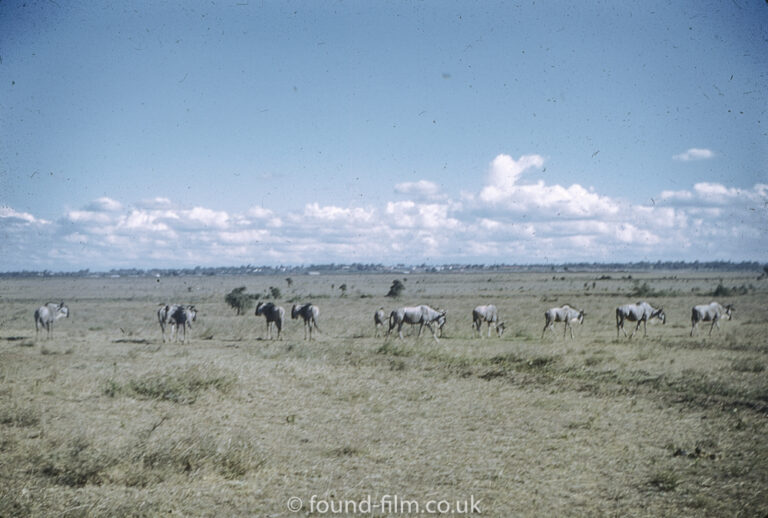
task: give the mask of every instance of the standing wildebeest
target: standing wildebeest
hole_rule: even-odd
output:
[[[60,318],[64,317],[69,318],[69,312],[68,307],[62,302],[58,304],[50,303],[40,307],[34,312],[34,316],[36,329],[36,339],[41,327],[45,328],[47,332],[47,338],[52,338],[54,322]]]
[[[280,339],[281,330],[283,326],[285,315],[285,310],[280,306],[278,306],[271,302],[266,303],[262,302],[259,302],[256,308],[255,313],[256,316],[264,315],[266,319],[268,339],[272,339],[271,332],[273,324],[277,329],[277,339]]]
[[[302,318],[304,322],[305,339],[307,339],[307,330],[311,341],[312,337],[312,330],[313,326],[318,331],[320,331],[317,322],[319,314],[319,308],[311,303],[300,305],[293,304],[291,311],[291,315],[292,319]]]
[[[374,314],[375,332],[375,337],[379,337],[379,328],[385,326],[385,320],[386,316],[385,315],[384,308],[380,307]]]
[[[490,305],[482,305],[475,307],[472,313],[472,317],[473,321],[472,325],[473,329],[473,337],[476,330],[481,339],[483,335],[481,328],[483,322],[488,322],[488,336],[490,339],[491,333],[491,327],[494,327],[499,337],[501,337],[505,328],[504,322],[498,322],[498,315],[497,308],[492,304]]]
[[[196,310],[194,306],[190,305],[188,306],[175,306],[172,312],[168,314],[168,318],[167,322],[171,327],[171,341],[177,340],[181,330],[183,333],[182,344],[186,342],[186,332],[187,328],[191,329],[193,323],[196,319]]]
[[[432,331],[434,339],[439,342],[437,334],[437,329],[433,329],[432,324],[436,322],[439,329],[445,322],[446,311],[442,310],[436,310],[426,305],[419,305],[421,306],[399,308],[392,311],[390,317],[388,335],[396,324],[400,339],[403,339],[402,330],[403,323],[413,324],[411,325],[419,324],[419,338],[425,325]]]
[[[573,308],[566,304],[561,307],[551,308],[545,312],[545,325],[542,332],[542,339],[547,329],[554,330],[554,322],[564,322],[564,338],[566,338],[567,331],[570,329],[572,340],[574,337],[572,322],[577,322],[582,325],[585,314],[584,311]]]
[[[175,304],[169,304],[171,305],[161,303],[158,308],[157,312],[157,316],[159,324],[160,324],[163,341],[165,344],[166,340],[166,327],[169,323],[169,318],[176,310],[180,306]]]
[[[719,330],[719,321],[725,314],[730,321],[735,307],[731,304],[724,306],[716,302],[712,302],[707,305],[698,305],[693,307],[691,316],[692,328],[690,334],[692,337],[699,321],[712,322],[709,332],[711,336],[712,329],[717,326]]]
[[[663,308],[656,309],[646,302],[642,301],[635,304],[631,304],[620,306],[616,310],[617,340],[619,337],[619,329],[623,332],[626,338],[627,334],[624,328],[624,321],[627,320],[633,322],[637,322],[636,328],[629,337],[631,339],[642,323],[644,328],[644,337],[647,336],[646,328],[647,326],[647,321],[653,318],[657,318],[661,320],[664,325],[666,322],[666,317]]]

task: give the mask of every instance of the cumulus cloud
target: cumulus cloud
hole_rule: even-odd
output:
[[[516,161],[511,156],[504,154],[500,154],[492,161],[488,175],[488,179],[487,184],[480,193],[480,199],[489,203],[498,203],[506,200],[518,192],[517,180],[525,171],[531,168],[541,168],[544,163],[544,158],[538,155],[523,155]]]
[[[230,218],[226,211],[217,211],[202,207],[194,207],[192,210],[185,212],[185,215],[190,221],[198,223],[205,227],[211,227],[221,229],[225,229],[229,227]]]
[[[395,192],[402,194],[414,196],[428,199],[440,196],[440,192],[441,190],[439,185],[433,182],[425,180],[420,180],[416,182],[409,182],[399,183],[395,185]]]
[[[487,183],[479,193],[478,200],[488,205],[521,214],[549,217],[553,214],[564,217],[596,217],[616,214],[619,209],[618,204],[609,198],[598,194],[577,184],[566,187],[559,185],[549,185],[541,180],[535,183],[522,184],[518,180],[523,173],[532,168],[541,168],[545,160],[539,155],[525,155],[516,160],[507,155],[497,155],[491,165]]]
[[[31,214],[17,211],[10,207],[4,206],[0,206],[0,224],[4,224],[6,225],[15,223],[28,224],[47,224],[51,222],[38,218],[37,218]]]
[[[312,202],[293,214],[264,207],[251,207],[239,212],[202,206],[180,207],[166,197],[132,203],[102,197],[76,210],[69,210],[53,223],[10,207],[0,207],[0,254],[3,270],[37,269],[74,270],[83,268],[215,266],[233,264],[305,264],[315,262],[417,262],[526,263],[584,261],[624,261],[642,258],[764,260],[768,239],[765,223],[768,218],[768,184],[757,184],[750,189],[703,181],[681,190],[660,192],[653,206],[614,198],[577,184],[565,186],[535,178],[536,171],[546,163],[540,155],[524,155],[517,159],[499,154],[485,172],[485,183],[477,188],[467,184],[456,201],[427,180],[395,185],[396,192],[411,199],[388,200],[377,206],[357,207]]]
[[[86,206],[86,210],[97,212],[114,212],[119,211],[123,209],[123,205],[119,202],[108,197],[100,197],[90,203]]]
[[[705,160],[713,158],[715,156],[714,152],[708,149],[698,148],[690,148],[684,152],[673,156],[673,160],[686,162],[688,161]]]
[[[331,222],[337,222],[342,224],[365,223],[370,221],[373,216],[372,211],[359,208],[345,208],[334,206],[321,206],[317,203],[312,203],[305,206],[303,215],[305,218]]]

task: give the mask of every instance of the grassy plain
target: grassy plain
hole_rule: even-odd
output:
[[[768,512],[768,315],[765,308],[768,280],[756,280],[757,275],[697,272],[595,273],[593,272],[295,276],[290,288],[283,277],[67,278],[0,279],[0,516],[321,516],[309,508],[310,499],[379,501],[386,494],[419,502],[477,500],[483,516],[765,516]],[[265,321],[249,312],[239,317],[224,303],[225,293],[244,284],[252,294],[279,286],[287,312],[292,300],[311,301],[320,306],[320,334],[315,342],[305,342],[299,321],[288,321],[282,341],[265,341]],[[373,313],[377,308],[426,303],[448,310],[448,323],[439,344],[429,337],[374,338]],[[647,338],[616,339],[614,307],[643,298],[666,309],[667,325],[649,324]],[[158,302],[194,303],[200,311],[188,344],[163,344],[155,315]],[[707,336],[708,326],[689,338],[691,305],[712,301],[711,292],[720,284],[747,288],[717,300],[736,305],[735,317]],[[544,310],[565,303],[584,309],[587,315],[574,340],[563,339],[561,326],[541,339]],[[470,328],[470,309],[480,303],[495,303],[508,328],[502,338],[475,339]],[[67,302],[72,316],[56,323],[54,339],[35,338],[32,313],[48,300]],[[394,278],[405,279],[406,291],[398,301],[384,297]],[[290,497],[302,498],[303,508],[295,514],[286,507]],[[369,516],[409,516],[374,508]]]

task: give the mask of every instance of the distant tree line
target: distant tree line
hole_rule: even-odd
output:
[[[382,273],[428,273],[451,272],[528,272],[621,271],[676,270],[768,272],[768,266],[754,261],[733,262],[729,261],[655,261],[657,262],[643,261],[627,263],[607,263],[589,262],[554,264],[476,264],[410,265],[400,264],[392,265],[356,263],[348,264],[316,264],[296,266],[263,266],[245,265],[234,267],[201,267],[170,269],[155,269],[123,268],[100,272],[92,272],[89,268],[71,272],[54,272],[49,270],[33,271],[28,270],[8,272],[0,272],[0,278],[27,277],[136,277],[152,276],[160,278],[178,276],[259,275],[290,274],[294,275],[309,274]]]

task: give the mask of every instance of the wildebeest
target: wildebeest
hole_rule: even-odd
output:
[[[34,313],[36,332],[36,339],[42,326],[47,330],[47,338],[52,338],[53,332],[53,325],[56,320],[69,317],[69,311],[67,306],[62,301],[58,304],[52,303],[48,303],[38,308]]]
[[[175,306],[172,311],[168,314],[168,323],[171,327],[171,341],[178,340],[179,332],[183,332],[182,344],[186,342],[186,334],[187,328],[191,329],[193,323],[196,319],[197,312],[194,306],[189,305],[187,306]]]
[[[166,341],[166,326],[169,325],[169,317],[175,312],[179,305],[173,304],[163,304],[161,303],[158,308],[157,312],[157,316],[159,324],[161,328],[162,339],[165,344]]]
[[[271,302],[266,303],[262,302],[259,302],[256,308],[255,313],[256,316],[264,315],[266,319],[268,340],[272,338],[271,332],[273,324],[277,329],[277,338],[279,340],[285,317],[285,310],[280,306],[278,306]]]
[[[438,334],[438,336],[442,338],[443,334],[443,329],[446,323],[446,316],[447,315],[443,314],[437,319],[436,323]]]
[[[732,318],[732,313],[735,307],[731,304],[724,306],[716,302],[712,302],[707,305],[698,305],[693,307],[691,316],[692,328],[689,336],[693,336],[694,331],[700,321],[712,322],[709,332],[709,335],[711,335],[712,330],[716,325],[719,330],[719,321],[723,315],[727,316],[730,321]]]
[[[375,331],[375,337],[379,337],[379,329],[385,325],[386,320],[384,309],[385,308],[381,307],[375,311],[374,315]]]
[[[653,318],[657,318],[661,320],[664,325],[666,322],[666,317],[663,308],[656,309],[646,302],[642,301],[635,304],[630,304],[621,306],[616,309],[617,340],[619,337],[619,329],[623,332],[626,338],[627,334],[624,328],[624,321],[638,322],[636,326],[629,338],[631,338],[639,328],[642,322],[644,329],[644,337],[647,336],[647,321]]]
[[[573,327],[573,322],[577,322],[582,325],[585,315],[585,311],[573,308],[566,304],[561,307],[552,308],[545,311],[545,325],[542,332],[542,339],[547,329],[554,330],[554,322],[564,322],[564,338],[565,338],[568,330],[570,329],[571,337],[574,338]]]
[[[504,322],[498,322],[498,312],[496,307],[492,304],[488,305],[481,305],[474,308],[472,312],[472,317],[473,337],[476,330],[481,339],[483,335],[481,328],[484,321],[488,323],[488,336],[490,339],[491,333],[491,327],[494,327],[499,337],[501,337],[505,328]]]
[[[291,315],[292,319],[303,318],[304,326],[305,339],[307,339],[307,330],[309,335],[309,340],[312,340],[312,330],[313,326],[318,331],[320,331],[318,325],[319,308],[311,303],[308,303],[300,305],[293,304],[291,311]]]
[[[403,339],[402,330],[403,323],[413,324],[411,325],[419,324],[419,338],[425,325],[432,331],[434,339],[439,342],[437,334],[437,330],[443,326],[445,322],[446,311],[442,310],[436,310],[426,305],[418,305],[420,306],[397,308],[390,313],[388,335],[396,325],[400,339]],[[437,328],[433,328],[433,323],[437,324]],[[442,325],[440,323],[442,317]]]

